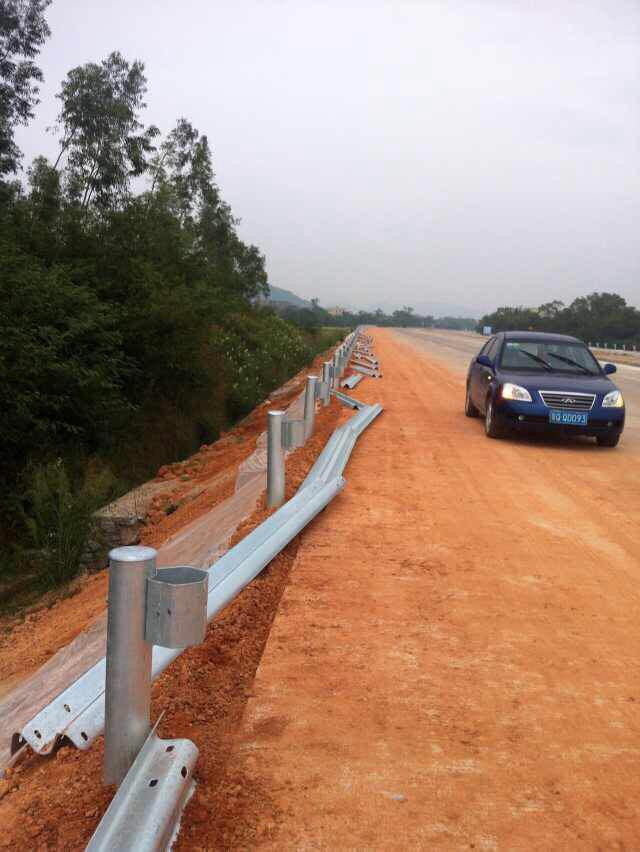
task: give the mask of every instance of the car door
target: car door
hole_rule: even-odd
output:
[[[483,413],[485,407],[486,389],[493,375],[493,371],[489,368],[480,364],[476,361],[472,368],[470,387],[470,391],[471,399],[476,407]],[[484,355],[494,361],[498,346],[498,337],[493,337],[480,352],[479,355]]]

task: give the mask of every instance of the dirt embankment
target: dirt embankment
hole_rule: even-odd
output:
[[[310,368],[305,368],[237,425],[212,444],[201,447],[199,452],[185,460],[161,467],[153,483],[163,482],[167,487],[151,502],[141,537],[142,544],[158,547],[177,532],[233,494],[238,466],[254,451],[257,438],[266,429],[266,415],[269,408],[285,408],[303,389],[308,373],[318,373],[326,355],[319,355]],[[57,651],[69,643],[105,610],[108,580],[107,570],[81,576],[65,590],[48,593],[38,604],[19,614],[0,618],[0,698],[18,682],[43,664]]]
[[[266,638],[298,546],[297,538],[264,571],[209,627],[205,643],[184,653],[153,685],[152,718],[165,711],[159,735],[191,738],[201,750],[197,766],[198,791],[191,804],[187,824],[198,825],[202,820],[212,821],[215,816],[210,806],[211,792],[220,780],[226,760],[230,735],[237,727]],[[14,768],[0,785],[1,848],[83,850],[115,791],[101,785],[102,737],[90,751],[84,753],[66,745],[50,758],[31,755]],[[19,643],[24,643],[23,633],[30,629],[32,644],[40,643],[43,635],[52,637],[50,651],[55,650],[55,627],[76,612],[80,626],[104,603],[106,580],[103,576],[90,578],[78,594],[31,618],[19,632]],[[334,400],[329,407],[319,409],[314,436],[287,459],[287,498],[293,495],[327,440],[341,414],[341,406]],[[185,524],[212,505],[208,498],[202,503],[191,502],[184,513],[178,511],[151,522],[145,541],[156,545],[177,528],[181,516]],[[227,446],[237,446],[236,464],[248,455],[258,433],[264,429],[264,406],[234,431],[235,442],[227,437]],[[229,456],[220,452],[217,457],[203,449],[200,469],[190,460],[183,465],[196,476],[206,477],[208,456],[214,456],[209,470],[218,472]],[[231,543],[237,542],[272,513],[265,508],[263,496],[259,509],[239,528]]]

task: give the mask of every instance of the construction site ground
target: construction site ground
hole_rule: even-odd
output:
[[[601,450],[594,442],[524,438],[487,440],[481,422],[463,417],[464,374],[461,362],[432,357],[400,333],[375,330],[375,347],[385,378],[361,382],[357,395],[366,402],[381,401],[386,410],[360,440],[347,467],[347,489],[303,534],[289,582],[275,618],[220,790],[213,804],[214,826],[187,820],[180,847],[237,848],[310,849],[632,849],[640,844],[640,533],[639,430],[632,424],[616,451]]]
[[[347,488],[210,627],[206,643],[183,654],[154,685],[153,716],[166,709],[160,735],[192,738],[202,750],[196,772],[198,787],[183,816],[177,849],[634,849],[640,843],[640,529],[640,425],[634,415],[618,449],[599,449],[592,441],[534,438],[486,439],[481,422],[463,417],[464,359],[445,343],[389,330],[372,331],[384,379],[364,379],[353,394],[366,402],[382,402],[385,411],[360,438],[346,469]],[[102,740],[86,754],[66,746],[48,760],[32,755],[0,782],[0,846],[22,849],[83,849],[114,791],[100,785]],[[335,425],[350,414],[335,403],[321,413],[316,437],[289,459],[288,488],[292,494]],[[238,536],[265,517],[261,507]]]

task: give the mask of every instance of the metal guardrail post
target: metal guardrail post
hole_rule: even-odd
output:
[[[333,355],[333,387],[335,388],[339,387],[340,373],[340,367],[339,350],[336,350]]]
[[[322,375],[322,382],[326,390],[323,397],[323,405],[327,407],[330,403],[330,390],[332,383],[332,366],[330,361],[323,362]]]
[[[146,547],[119,547],[110,552],[105,690],[105,737],[104,780],[105,784],[120,784],[149,735],[150,726],[151,660],[152,648],[145,638],[147,580],[156,576],[156,550]]]
[[[304,406],[305,441],[313,434],[315,417],[316,384],[319,378],[316,376],[308,376],[306,384]]]
[[[150,735],[150,707],[153,645],[183,648],[203,641],[206,630],[207,573],[187,566],[156,568],[156,549],[137,546],[123,546],[110,551],[106,663],[105,670],[105,747],[103,777],[105,784],[121,784]]]
[[[279,506],[284,502],[285,492],[285,470],[283,440],[283,423],[285,416],[285,411],[268,411],[267,448],[267,504],[270,508]]]

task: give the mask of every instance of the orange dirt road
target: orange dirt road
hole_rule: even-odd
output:
[[[292,575],[272,628],[216,804],[217,826],[191,825],[186,812],[180,848],[367,849],[640,849],[640,446],[633,434],[615,450],[601,450],[591,442],[565,443],[526,439],[490,441],[479,422],[463,417],[463,380],[384,329],[372,332],[385,379],[363,381],[354,395],[386,408],[360,440],[346,470],[347,488],[303,534]]]

